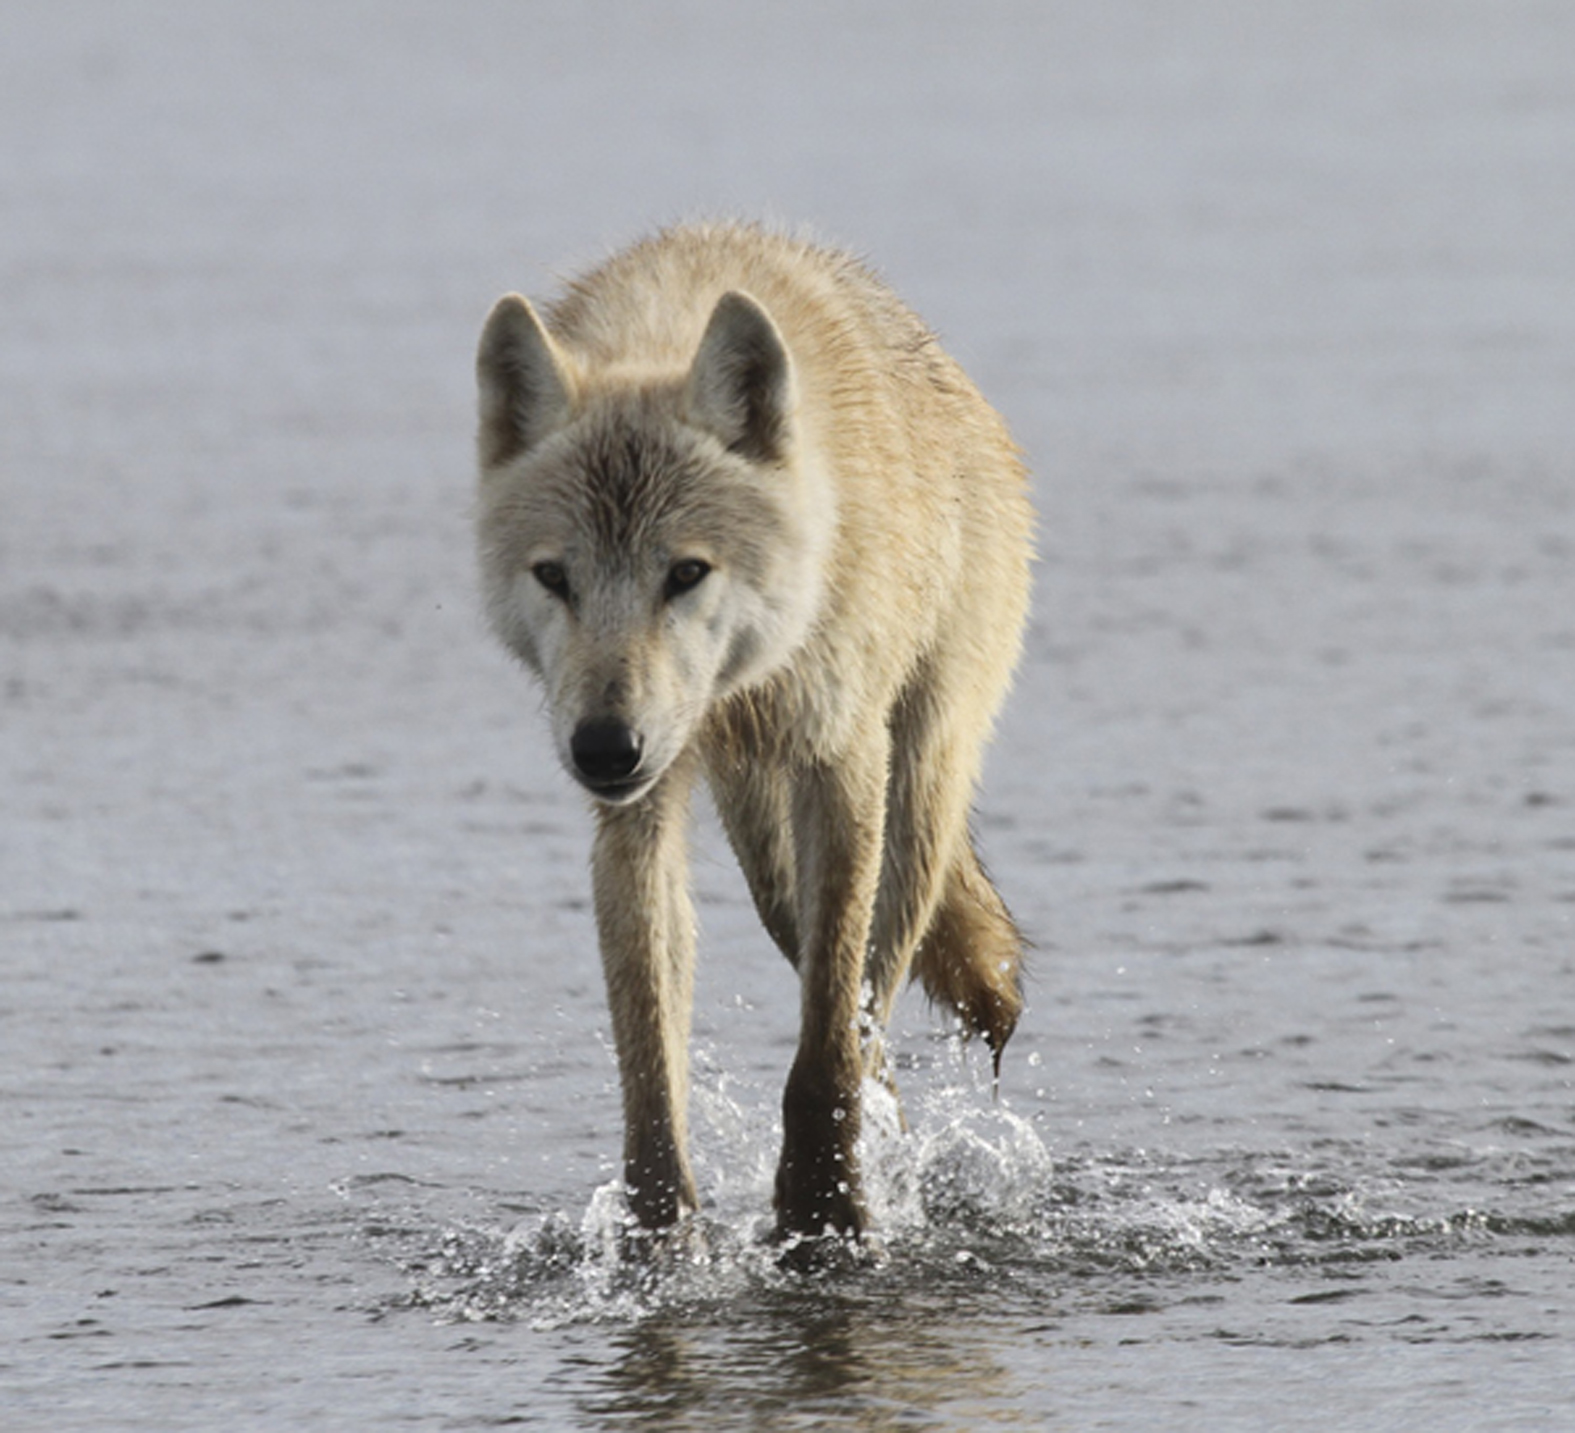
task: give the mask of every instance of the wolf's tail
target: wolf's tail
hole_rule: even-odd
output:
[[[969,1033],[982,1035],[990,1047],[997,1076],[1003,1048],[1014,1031],[1023,1008],[1022,981],[1025,941],[982,865],[970,839],[953,864],[929,930],[915,953],[913,971],[932,1000],[949,1004],[957,1011]]]

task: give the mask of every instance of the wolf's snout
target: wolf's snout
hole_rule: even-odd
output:
[[[639,766],[642,755],[642,743],[639,734],[622,721],[615,718],[598,718],[583,722],[575,729],[570,742],[571,754],[577,771],[590,783],[601,784],[619,781],[632,775]]]

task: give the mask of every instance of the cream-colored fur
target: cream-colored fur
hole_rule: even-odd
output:
[[[560,757],[596,800],[595,903],[624,1095],[626,1181],[631,1208],[646,1227],[666,1227],[697,1205],[685,1151],[687,1052],[694,944],[684,842],[691,787],[706,777],[766,928],[802,977],[801,1037],[784,1096],[784,1141],[775,1201],[784,1234],[859,1233],[867,1223],[855,1156],[862,1077],[885,1072],[879,1037],[909,967],[999,1053],[1020,1012],[1021,939],[975,853],[966,824],[983,748],[1017,657],[1029,596],[1031,517],[1024,471],[1002,422],[924,325],[863,267],[847,256],[746,225],[672,229],[622,252],[574,283],[543,319],[518,295],[499,300],[481,338],[478,544],[485,602],[495,631],[543,680]]]

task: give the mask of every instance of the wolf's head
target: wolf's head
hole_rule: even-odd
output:
[[[553,338],[525,299],[510,294],[497,303],[485,327],[477,356],[480,400],[478,542],[484,596],[493,628],[545,684],[556,746],[567,770],[601,801],[617,804],[638,800],[681,753],[716,700],[763,679],[788,660],[814,625],[834,516],[800,426],[794,365],[782,336],[766,311],[746,293],[728,292],[718,300],[687,369],[590,364]]]

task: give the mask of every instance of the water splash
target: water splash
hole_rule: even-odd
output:
[[[979,1289],[981,1280],[1034,1297],[1080,1286],[1103,1291],[1115,1308],[1134,1307],[1130,1287],[1156,1278],[1233,1277],[1248,1267],[1359,1266],[1463,1241],[1515,1235],[1517,1221],[1469,1209],[1438,1214],[1399,1208],[1399,1187],[1355,1161],[1344,1167],[1326,1150],[1319,1168],[1298,1167],[1293,1157],[1234,1151],[1189,1156],[1145,1150],[1051,1152],[1035,1123],[967,1081],[929,1087],[904,1116],[885,1086],[868,1087],[860,1150],[879,1253],[859,1269],[807,1276],[782,1268],[772,1239],[771,1190],[780,1129],[759,1108],[763,1098],[709,1074],[694,1094],[696,1163],[705,1209],[675,1234],[653,1239],[632,1224],[618,1180],[595,1189],[582,1213],[537,1213],[509,1229],[456,1223],[403,1260],[414,1282],[407,1302],[451,1321],[523,1321],[537,1327],[638,1320],[653,1314],[731,1309],[801,1297],[942,1300]],[[1533,1232],[1568,1234],[1568,1219],[1556,1217]]]

